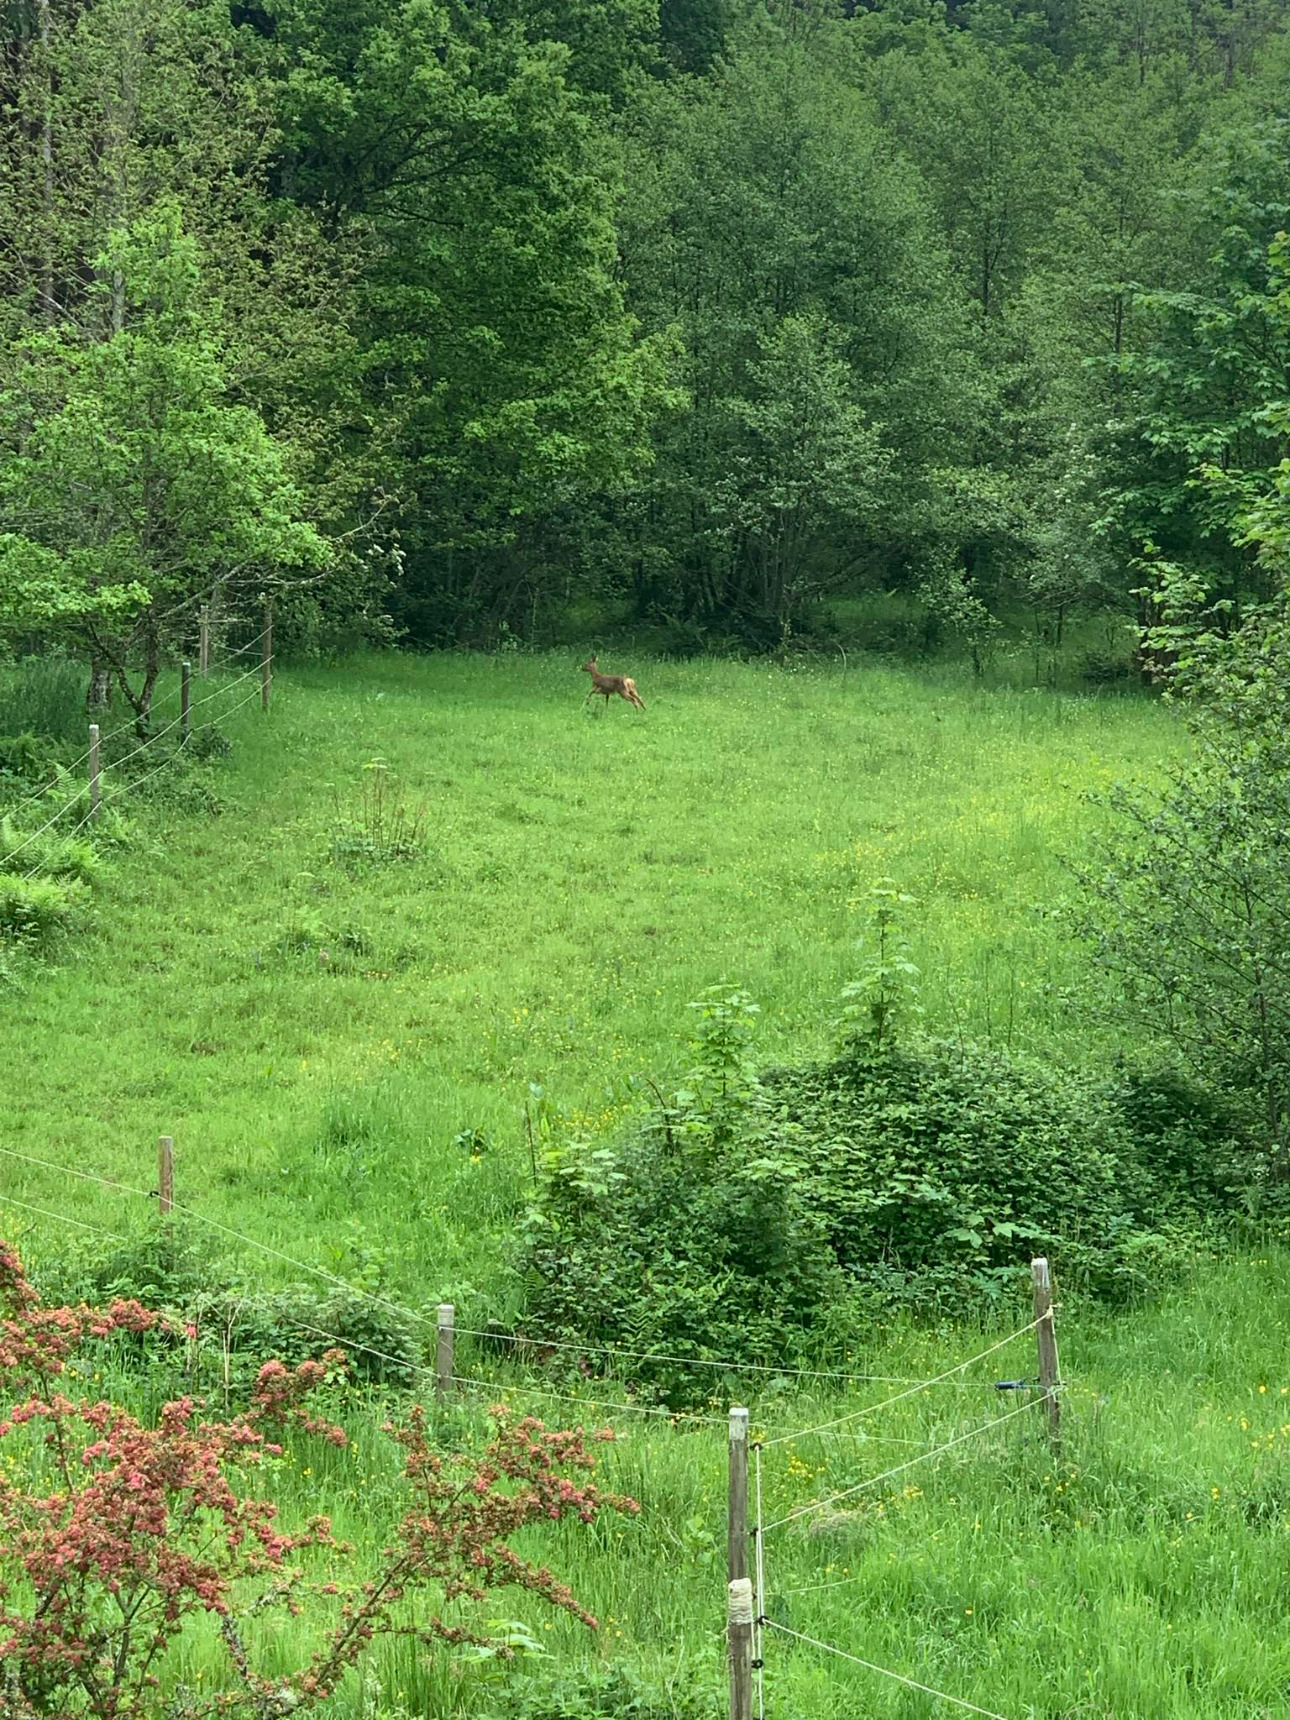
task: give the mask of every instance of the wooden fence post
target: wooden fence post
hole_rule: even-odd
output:
[[[730,1720],[752,1720],[753,1674],[752,1664],[754,1603],[752,1582],[746,1576],[732,1581],[728,1584],[728,1634],[730,1669]]]
[[[745,1407],[732,1407],[729,1412],[728,1439],[729,1484],[728,1489],[728,1637],[730,1668],[730,1720],[751,1720],[752,1706],[753,1587],[748,1575],[748,1469],[750,1412]]]
[[[748,1575],[748,1480],[749,1412],[746,1408],[732,1407],[729,1412],[728,1581],[732,1583]]]
[[[1040,1386],[1045,1398],[1050,1442],[1056,1455],[1060,1455],[1060,1379],[1053,1305],[1053,1284],[1048,1260],[1042,1256],[1032,1261],[1033,1300]]]
[[[161,1136],[158,1141],[158,1211],[163,1216],[169,1215],[173,1206],[174,1178],[173,1171],[173,1137]]]
[[[273,640],[273,609],[271,601],[266,607],[266,624],[263,641],[262,666],[262,709],[268,711],[270,704],[272,681]]]
[[[202,605],[199,612],[199,676],[203,679],[208,677],[210,665],[210,622],[208,606]]]
[[[100,743],[100,729],[98,724],[90,723],[89,730],[88,774],[90,805],[89,815],[91,822],[97,822],[101,812]]]
[[[188,743],[191,730],[191,662],[185,658],[181,664],[181,746]]]
[[[455,1308],[453,1304],[440,1303],[437,1310],[437,1337],[435,1395],[438,1402],[442,1405],[452,1393],[455,1369],[454,1358],[455,1323]]]

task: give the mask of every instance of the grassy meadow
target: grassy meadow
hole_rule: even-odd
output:
[[[510,1237],[533,1183],[523,1106],[560,1132],[609,1133],[637,1103],[641,1075],[664,1081],[684,1067],[688,1001],[716,980],[739,981],[760,1000],[765,1054],[817,1050],[852,964],[868,886],[885,875],[919,899],[909,921],[929,1028],[1070,1060],[1114,1054],[1117,1038],[1057,910],[1070,887],[1061,864],[1099,815],[1081,797],[1118,779],[1149,779],[1182,744],[1169,714],[1148,700],[978,687],[965,678],[865,665],[799,672],[721,662],[603,664],[635,674],[649,711],[585,710],[575,656],[386,657],[281,672],[268,718],[252,703],[229,722],[234,755],[212,773],[220,817],[138,806],[137,837],[96,895],[91,926],[50,967],[4,998],[0,1146],[149,1190],[158,1133],[174,1135],[178,1200],[259,1244],[424,1310],[450,1298],[469,1327],[519,1307]],[[1201,1266],[1185,1261],[1167,1297],[1114,1318],[1081,1304],[1061,1309],[1066,1438],[1060,1465],[1025,1413],[925,1463],[883,1474],[1025,1401],[993,1384],[1034,1372],[1029,1336],[958,1377],[876,1409],[904,1386],[715,1372],[709,1422],[578,1408],[542,1390],[614,1402],[614,1382],[521,1375],[463,1341],[462,1364],[554,1422],[602,1416],[623,1431],[604,1459],[605,1479],[640,1499],[640,1517],[558,1534],[549,1559],[604,1622],[597,1636],[514,1599],[538,1646],[516,1669],[384,1649],[334,1703],[343,1715],[521,1715],[547,1720],[632,1712],[623,1693],[591,1706],[588,1669],[627,1666],[672,1694],[677,1716],[723,1714],[725,1405],[747,1400],[761,1437],[765,1521],[863,1482],[876,1484],[766,1534],[767,1612],[784,1625],[1013,1720],[1256,1720],[1290,1711],[1290,1650],[1279,1621],[1290,1604],[1290,1280],[1283,1255],[1262,1248]],[[343,1536],[378,1545],[395,1469],[379,1403],[353,1398],[347,1454],[300,1437],[272,1477],[287,1517],[326,1501]],[[951,1709],[852,1663],[768,1632],[765,1711],[780,1720],[919,1720]],[[125,1233],[144,1222],[139,1199],[11,1158],[0,1161],[0,1217],[38,1267],[56,1268],[69,1220]],[[905,1323],[838,1336],[837,1368],[905,1380],[938,1375],[1030,1318],[1021,1300],[995,1326]],[[353,832],[364,791],[425,819],[421,858],[358,865]],[[300,1275],[288,1262],[213,1232],[209,1243],[265,1285]],[[222,1677],[217,1643],[186,1645],[181,1676],[197,1689]],[[448,1413],[451,1436],[473,1429],[492,1387]],[[284,1666],[309,1633],[304,1622],[276,1626]]]

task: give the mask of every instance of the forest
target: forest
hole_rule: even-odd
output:
[[[1081,617],[1157,622],[1163,593],[1196,586],[1229,617],[1269,593],[1268,559],[1284,540],[1286,411],[1290,41],[1280,0],[1051,0],[1050,4],[743,5],[726,0],[564,0],[463,4],[232,6],[217,0],[11,0],[4,13],[0,242],[0,634],[12,649],[78,653],[103,700],[115,686],[145,714],[160,664],[191,646],[202,603],[235,617],[275,596],[282,644],[306,651],[394,639],[417,648],[554,640],[574,621],[632,623],[664,651],[772,652],[828,642],[850,605],[874,624],[857,641],[928,651],[949,640],[979,665],[1007,628],[1058,648]],[[1096,682],[1126,673],[1118,634],[1084,666]]]

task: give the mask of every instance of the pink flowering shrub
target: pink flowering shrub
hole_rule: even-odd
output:
[[[0,1244],[0,1720],[92,1716],[107,1720],[143,1720],[160,1712],[165,1661],[187,1625],[203,1615],[216,1617],[229,1661],[227,1689],[184,1706],[188,1715],[247,1710],[265,1717],[321,1704],[378,1635],[397,1634],[450,1643],[487,1640],[438,1610],[459,1599],[482,1599],[490,1588],[517,1584],[594,1628],[596,1621],[548,1569],[521,1558],[508,1543],[521,1527],[573,1517],[590,1524],[604,1508],[635,1512],[635,1502],[600,1492],[589,1478],[595,1464],[580,1432],[551,1432],[531,1417],[513,1422],[496,1409],[497,1433],[481,1458],[434,1452],[419,1408],[390,1433],[403,1448],[407,1505],[375,1570],[355,1572],[352,1550],[336,1541],[324,1516],[288,1532],[279,1527],[275,1504],[253,1496],[238,1478],[281,1449],[270,1436],[291,1426],[343,1445],[344,1433],[311,1412],[307,1397],[344,1366],[338,1350],[293,1369],[271,1362],[261,1370],[249,1409],[227,1420],[209,1420],[191,1397],[165,1404],[153,1428],[115,1404],[67,1395],[68,1367],[86,1345],[121,1332],[142,1333],[161,1319],[132,1300],[103,1309],[42,1307],[12,1247]],[[244,1624],[274,1603],[316,1625],[317,1649],[295,1675],[268,1680],[256,1671]],[[411,1623],[400,1603],[424,1587],[433,1593],[432,1611]],[[323,1549],[333,1581],[308,1576]]]

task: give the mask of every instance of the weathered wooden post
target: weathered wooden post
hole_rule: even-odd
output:
[[[262,670],[262,709],[268,711],[270,704],[272,681],[273,640],[273,611],[271,601],[266,607],[266,625],[263,637]]]
[[[730,1720],[752,1720],[753,1676],[753,1587],[750,1579],[744,1577],[730,1582],[728,1588],[728,1633],[730,1668]]]
[[[199,676],[203,679],[208,678],[210,665],[210,619],[208,606],[202,605],[199,612]]]
[[[741,1407],[732,1407],[729,1412],[728,1580],[733,1582],[748,1575],[748,1488],[749,1410]]]
[[[440,1303],[437,1310],[437,1336],[435,1394],[437,1402],[442,1405],[452,1393],[455,1372],[454,1355],[455,1327],[455,1308],[453,1304]]]
[[[89,730],[88,775],[90,803],[89,817],[91,822],[96,822],[101,814],[100,730],[97,723],[90,723]]]
[[[191,662],[186,658],[181,664],[181,746],[188,745],[191,729]]]
[[[161,1136],[158,1141],[158,1211],[163,1216],[169,1215],[173,1206],[174,1176],[173,1171],[173,1137]]]
[[[731,1407],[729,1414],[728,1443],[729,1480],[728,1491],[728,1633],[730,1664],[730,1720],[751,1720],[752,1704],[753,1589],[748,1574],[748,1491],[749,1409],[742,1407]]]
[[[1033,1300],[1040,1386],[1044,1394],[1050,1441],[1055,1455],[1060,1455],[1060,1378],[1053,1304],[1053,1284],[1048,1260],[1042,1256],[1032,1261]]]

